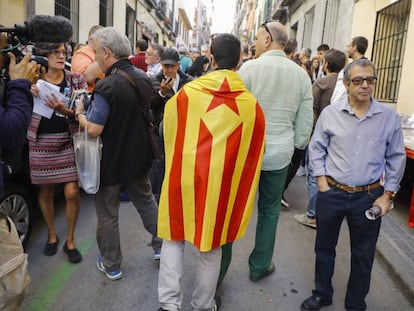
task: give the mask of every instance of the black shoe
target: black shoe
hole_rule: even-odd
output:
[[[219,295],[215,295],[214,298],[216,304],[215,308],[211,309],[214,311],[218,311],[221,305],[221,297]]]
[[[44,249],[44,254],[48,256],[52,256],[56,254],[57,252],[57,251],[59,240],[58,236],[56,236],[56,242],[54,243],[49,243],[47,242]]]
[[[321,309],[322,307],[331,305],[332,303],[332,299],[330,298],[325,298],[320,296],[314,295],[312,295],[312,296],[308,298],[302,303],[301,308],[302,311],[317,311]]]
[[[249,275],[249,279],[253,282],[257,282],[262,279],[268,276],[274,272],[275,268],[273,261],[270,266],[263,274],[259,275],[256,276],[251,274]]]
[[[73,249],[68,249],[67,246],[67,242],[65,242],[63,246],[63,250],[68,256],[69,261],[73,263],[78,263],[82,260],[82,256],[78,250],[77,248]]]

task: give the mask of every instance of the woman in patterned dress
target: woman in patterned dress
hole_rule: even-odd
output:
[[[76,247],[74,239],[74,232],[80,208],[80,198],[72,137],[72,131],[79,127],[74,119],[74,110],[68,108],[53,94],[46,94],[46,104],[55,110],[49,119],[33,112],[32,120],[28,130],[29,150],[29,160],[31,179],[32,183],[39,186],[39,204],[48,228],[48,238],[44,250],[44,255],[51,256],[56,254],[59,241],[54,224],[54,190],[56,184],[64,184],[64,193],[66,201],[67,235],[62,249],[68,256],[69,261],[77,263],[81,261],[82,257]],[[34,54],[38,56],[45,56],[48,60],[48,68],[45,77],[46,81],[59,87],[62,94],[66,88],[69,88],[69,97],[74,90],[87,89],[87,83],[81,74],[73,73],[64,69],[67,53],[66,45],[62,43],[40,43],[35,46]],[[36,97],[39,93],[36,85],[32,85],[32,91]]]

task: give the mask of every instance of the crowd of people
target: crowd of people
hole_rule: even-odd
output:
[[[30,172],[32,183],[39,186],[39,205],[48,228],[44,254],[51,257],[57,253],[59,241],[54,224],[53,192],[56,184],[63,184],[66,203],[67,233],[63,248],[70,262],[78,263],[83,259],[75,244],[75,229],[80,206],[74,150],[71,135],[81,129],[93,137],[101,136],[103,144],[99,192],[94,196],[97,218],[96,238],[99,250],[95,266],[109,279],[114,281],[123,278],[121,243],[118,220],[121,193],[125,193],[135,207],[152,239],[154,260],[160,260],[158,291],[160,309],[173,311],[182,309],[183,293],[180,283],[183,274],[184,242],[193,244],[199,252],[191,305],[194,310],[219,310],[221,300],[215,289],[223,282],[231,261],[233,242],[244,235],[252,213],[257,192],[257,221],[254,246],[248,259],[249,280],[257,282],[273,273],[277,264],[273,260],[280,207],[288,205],[284,192],[302,164],[306,165],[309,201],[307,212],[293,216],[299,223],[316,229],[315,254],[315,288],[301,306],[301,310],[317,310],[332,303],[333,289],[331,282],[335,260],[335,250],[342,221],[347,218],[351,239],[351,268],[345,301],[345,310],[365,310],[376,244],[382,218],[373,221],[365,218],[365,211],[373,205],[379,206],[382,215],[388,214],[403,175],[406,157],[398,115],[372,98],[377,77],[375,66],[364,56],[369,42],[363,37],[353,37],[346,52],[353,61],[348,65],[346,53],[321,43],[314,58],[311,49],[305,47],[297,54],[297,41],[289,38],[285,26],[272,20],[259,26],[253,49],[247,49],[243,56],[239,39],[229,33],[212,36],[210,45],[188,52],[185,47],[169,48],[142,39],[137,41],[133,56],[129,39],[112,27],[93,26],[90,30],[87,43],[76,50],[71,58],[71,70],[65,69],[69,47],[64,43],[38,43],[33,52],[48,59],[48,71],[29,61],[29,52],[18,65],[10,54],[10,79],[6,88],[7,108],[0,107],[1,127],[13,123],[14,128],[3,129],[16,140],[8,142],[2,134],[1,146],[24,141],[27,127],[30,156]],[[32,98],[40,96],[36,82],[39,78],[55,86],[67,96],[78,89],[91,93],[90,106],[81,99],[72,110],[55,95],[47,95],[44,103],[54,111],[49,118],[32,111]],[[149,116],[157,132],[157,143],[164,154],[163,158],[154,160],[148,134]],[[11,111],[20,106],[20,122],[3,122],[9,118],[17,118]],[[0,53],[0,65],[4,66],[4,55]],[[5,48],[4,37],[0,36],[1,48]]]

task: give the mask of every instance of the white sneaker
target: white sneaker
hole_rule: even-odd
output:
[[[306,174],[306,169],[305,167],[301,165],[301,167],[300,165],[296,173],[296,176],[305,176]]]
[[[312,228],[316,228],[317,226],[316,222],[316,218],[311,218],[309,217],[305,214],[297,214],[295,215],[294,216],[295,220],[304,225],[308,226]]]
[[[289,204],[283,196],[282,195],[281,204],[282,206],[286,208],[289,208]]]
[[[154,252],[154,257],[153,257],[155,261],[159,261],[161,257],[161,252],[162,251],[158,250]]]

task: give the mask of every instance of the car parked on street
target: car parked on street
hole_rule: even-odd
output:
[[[0,199],[0,209],[13,220],[23,245],[26,246],[29,240],[31,233],[33,218],[34,208],[37,204],[38,190],[30,181],[30,176],[28,156],[28,145],[26,144],[23,148],[16,150],[10,150],[3,148],[1,152],[1,163],[4,182],[4,194]]]

